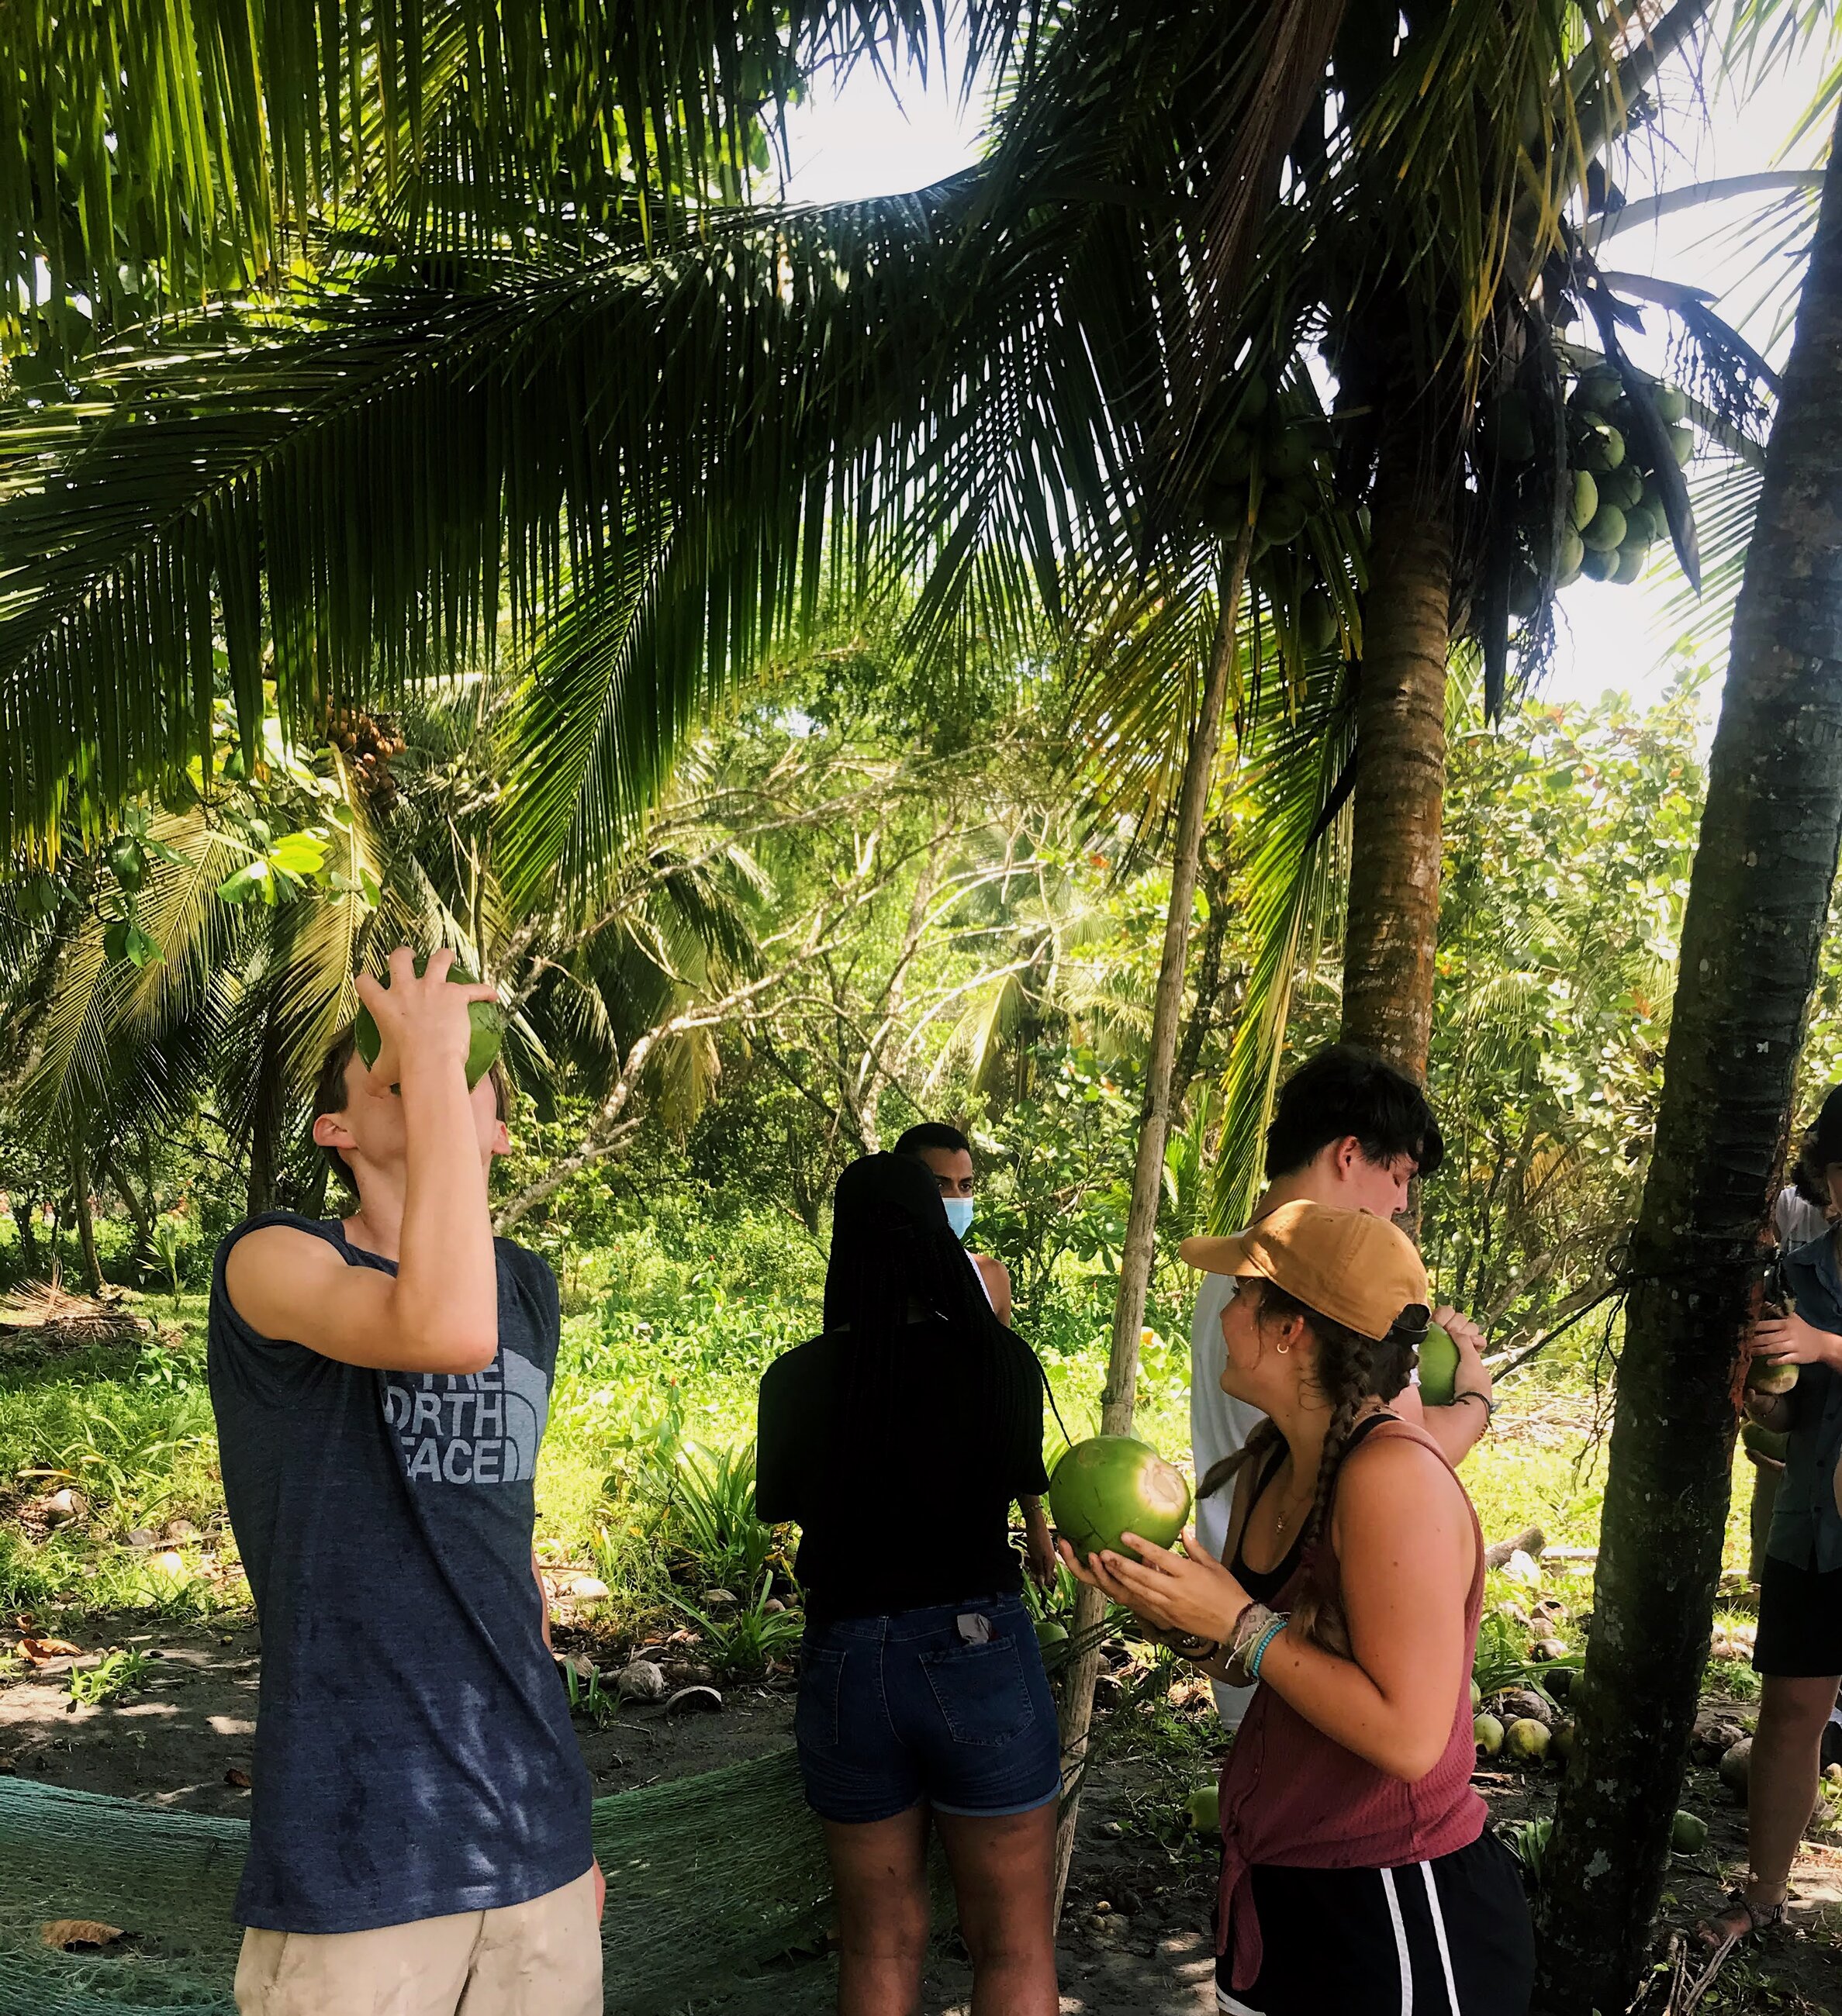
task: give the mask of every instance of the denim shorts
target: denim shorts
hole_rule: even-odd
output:
[[[1033,1626],[1020,1597],[1005,1594],[879,1616],[842,1619],[809,1629],[804,1640],[794,1730],[809,1804],[824,1820],[861,1824],[889,1819],[925,1800],[943,1813],[995,1818],[1029,1811],[1057,1797],[1060,1788],[1059,1741],[1054,1708]],[[962,1616],[986,1619],[990,1635],[986,1643],[971,1642],[957,1621]]]

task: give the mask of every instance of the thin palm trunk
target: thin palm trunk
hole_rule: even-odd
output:
[[[1537,2006],[1553,2012],[1625,2009],[1641,1974],[1662,1883],[1707,1648],[1728,1506],[1740,1348],[1842,839],[1842,474],[1833,445],[1842,427],[1842,145],[1833,148],[1740,596],[1685,923],[1656,1142],[1634,1247],[1577,1747],[1564,1784],[1541,1900],[1543,1974]]]
[[[1364,608],[1364,650],[1357,693],[1357,767],[1344,968],[1342,1035],[1422,1078],[1425,1075],[1431,1024],[1440,870],[1445,761],[1444,715],[1453,542],[1451,501],[1444,459],[1429,444],[1423,412],[1430,396],[1399,414],[1384,437],[1373,506],[1372,584]]]
[[[1191,733],[1180,787],[1170,897],[1158,977],[1127,1229],[1122,1255],[1101,1421],[1102,1433],[1128,1434],[1133,1424],[1141,1326],[1155,1255],[1155,1233],[1172,1111],[1171,1087],[1181,1018],[1184,977],[1207,798],[1216,766],[1252,535],[1243,531],[1231,553],[1223,585],[1218,629]],[[1072,1660],[1064,1678],[1060,1713],[1065,1791],[1057,1839],[1055,1895],[1058,1916],[1071,1863],[1098,1665],[1098,1647],[1094,1645]],[[1078,1596],[1073,1636],[1081,1643],[1100,1622],[1106,1602],[1098,1591],[1083,1586]]]
[[[96,1240],[88,1157],[81,1138],[74,1132],[70,1148],[74,1220],[78,1233],[86,1287],[91,1296],[101,1297],[104,1286]]]
[[[282,1129],[286,1117],[287,1087],[279,1006],[272,989],[264,1012],[257,1082],[252,1108],[249,1171],[246,1201],[248,1215],[254,1216],[276,1208]]]

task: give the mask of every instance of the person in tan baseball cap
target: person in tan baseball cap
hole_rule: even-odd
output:
[[[1429,1319],[1427,1277],[1420,1257],[1408,1238],[1391,1222],[1359,1211],[1336,1210],[1307,1200],[1283,1204],[1241,1234],[1227,1237],[1195,1237],[1184,1240],[1178,1249],[1184,1262],[1200,1271],[1241,1278],[1258,1277],[1271,1282],[1316,1312],[1379,1342],[1402,1326],[1423,1333]]]
[[[1184,1259],[1240,1283],[1222,1315],[1223,1390],[1268,1417],[1246,1445],[1200,1481],[1202,1493],[1234,1486],[1220,1560],[1185,1532],[1181,1552],[1130,1535],[1083,1563],[1062,1543],[1070,1571],[1128,1607],[1215,1679],[1254,1690],[1220,1784],[1224,1951],[1217,1968],[1218,2003],[1230,2015],[1334,2008],[1350,2016],[1404,2007],[1415,1999],[1504,2016],[1528,2006],[1534,1957],[1527,1906],[1512,1859],[1484,1829],[1485,1809],[1469,1784],[1474,1756],[1469,1683],[1483,1596],[1483,1538],[1465,1491],[1440,1443],[1388,1406],[1408,1384],[1429,1319],[1426,1273],[1410,1240],[1385,1219],[1299,1199],[1281,1204],[1239,1236],[1186,1240]],[[1412,1908],[1430,1914],[1426,1941],[1397,1944],[1402,1869],[1414,1872]]]

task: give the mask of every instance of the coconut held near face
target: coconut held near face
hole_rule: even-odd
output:
[[[502,1046],[505,1026],[504,1012],[496,1002],[475,1000],[469,1004],[470,1039],[465,1071],[466,1083],[470,1093],[496,1062]],[[354,1025],[353,1045],[368,1071],[374,1067],[381,1049],[381,1033],[369,1008],[360,1006]],[[450,967],[447,977],[451,984],[472,985],[472,975],[457,964]],[[418,975],[424,970],[426,960],[416,961]]]
[[[1123,1532],[1168,1548],[1180,1537],[1191,1509],[1191,1490],[1182,1474],[1144,1442],[1127,1436],[1102,1435],[1073,1445],[1058,1463],[1050,1481],[1049,1501],[1056,1528],[1085,1564],[1094,1551],[1130,1553],[1121,1546]]]

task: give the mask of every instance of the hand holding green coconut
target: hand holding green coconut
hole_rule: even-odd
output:
[[[1842,1369],[1842,1336],[1822,1330],[1793,1312],[1783,1316],[1764,1317],[1755,1325],[1747,1348],[1754,1362],[1746,1383],[1754,1391],[1770,1394],[1786,1391],[1796,1383],[1795,1368],[1801,1364],[1821,1364]],[[1787,1379],[1773,1374],[1788,1368],[1792,1376]]]
[[[451,973],[455,955],[445,948],[435,951],[420,969],[408,948],[398,948],[391,956],[387,983],[362,973],[355,983],[362,1003],[355,1027],[355,1044],[374,1089],[397,1091],[410,1070],[436,1074],[459,1065],[469,1092],[490,1067],[499,1050],[504,1021],[494,988]]]
[[[1121,1535],[1121,1544],[1139,1558],[1112,1550],[1094,1550],[1084,1561],[1065,1537],[1058,1543],[1062,1558],[1077,1579],[1100,1590],[1162,1631],[1217,1644],[1227,1640],[1253,1599],[1232,1573],[1200,1546],[1193,1528],[1185,1525],[1181,1535],[1182,1553],[1129,1532]]]

